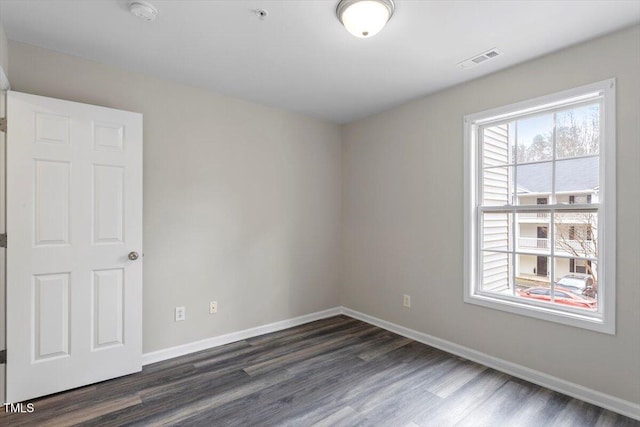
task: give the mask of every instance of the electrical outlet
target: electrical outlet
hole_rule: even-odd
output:
[[[217,301],[211,301],[210,304],[209,309],[209,313],[212,314],[216,314],[218,310],[218,306]]]
[[[175,310],[175,321],[184,321],[186,318],[186,308],[183,306],[179,307],[176,307]]]
[[[407,308],[410,308],[411,306],[411,299],[410,295],[404,294],[403,299],[403,306]]]

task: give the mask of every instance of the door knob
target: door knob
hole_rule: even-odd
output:
[[[128,255],[129,260],[135,261],[136,260],[139,258],[139,254],[137,252],[133,251],[134,252],[130,252]]]

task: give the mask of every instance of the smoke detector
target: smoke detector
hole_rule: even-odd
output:
[[[503,52],[496,48],[494,48],[461,62],[457,64],[460,68],[466,69],[474,67],[480,64],[495,58],[503,55]]]
[[[154,21],[157,17],[158,11],[154,6],[147,2],[142,0],[134,0],[129,3],[129,9],[132,14],[146,21],[150,22]]]
[[[261,20],[265,20],[267,17],[269,13],[267,10],[263,9],[258,9],[254,10],[254,12],[259,18]]]

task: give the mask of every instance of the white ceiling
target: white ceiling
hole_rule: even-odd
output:
[[[396,12],[382,32],[369,39],[356,39],[342,27],[335,15],[336,0],[150,0],[160,12],[154,23],[144,22],[128,12],[128,0],[0,0],[0,19],[10,39],[35,45],[260,103],[279,107],[339,123],[348,122],[389,108],[404,102],[615,30],[640,22],[640,1],[560,1],[450,1],[396,0]],[[471,69],[463,70],[455,64],[492,48],[499,48],[505,55]],[[269,11],[267,19],[261,20],[253,13],[258,7]]]

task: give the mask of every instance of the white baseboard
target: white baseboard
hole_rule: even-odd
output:
[[[343,314],[450,353],[481,364],[513,376],[621,414],[635,419],[640,420],[640,404],[624,400],[514,363],[402,326],[344,307],[336,307],[330,309],[223,335],[143,354],[142,361],[143,365],[147,365],[238,341],[274,332],[336,315]]]
[[[142,359],[142,364],[146,365],[204,350],[246,339],[282,330],[321,319],[334,316],[341,314],[341,307],[334,307],[334,308],[264,325],[198,341],[168,348],[143,354]]]
[[[628,401],[567,381],[552,376],[499,358],[408,328],[344,307],[340,310],[343,314],[417,341],[489,367],[527,381],[621,414],[640,421],[640,404]]]

